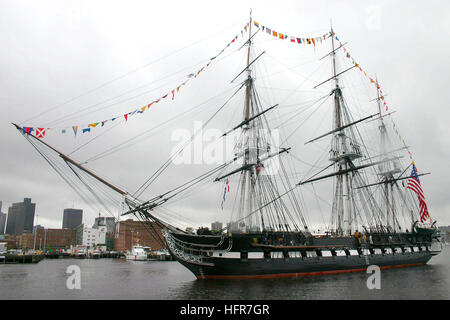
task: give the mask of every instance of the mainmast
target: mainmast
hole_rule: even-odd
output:
[[[298,186],[329,178],[333,178],[334,189],[331,220],[332,233],[338,236],[349,235],[361,228],[376,228],[386,223],[383,212],[370,191],[366,188],[375,184],[367,184],[367,177],[363,170],[375,166],[391,168],[385,172],[390,172],[389,180],[392,181],[392,176],[396,171],[396,165],[383,165],[392,161],[396,161],[399,157],[387,157],[387,152],[383,153],[383,158],[378,161],[372,161],[370,157],[363,160],[361,159],[363,155],[361,149],[364,145],[363,139],[358,129],[353,126],[381,114],[381,105],[377,113],[358,120],[354,120],[346,103],[339,82],[339,76],[354,68],[357,64],[343,71],[338,71],[336,52],[344,46],[335,47],[334,31],[332,27],[330,32],[332,51],[326,55],[331,57],[332,67],[332,76],[314,87],[320,86],[329,81],[334,80],[331,93],[333,97],[333,109],[332,130],[305,143],[311,143],[327,136],[332,135],[329,161],[332,163],[321,171],[332,167],[334,172],[316,177],[317,174],[308,179],[299,182]],[[386,194],[386,198],[382,201],[388,204],[388,213],[393,211],[392,184]],[[383,138],[386,142],[384,125],[382,122],[381,130]],[[391,213],[392,221],[398,222]],[[383,183],[388,180],[384,180],[378,183]]]
[[[335,172],[337,173],[335,181],[335,189],[332,210],[332,223],[335,227],[336,234],[343,235],[344,233],[351,234],[354,222],[356,219],[354,209],[354,201],[352,191],[352,178],[350,169],[355,167],[351,161],[357,158],[361,158],[361,154],[359,148],[346,133],[343,127],[350,123],[347,112],[344,104],[338,76],[336,69],[336,53],[334,39],[334,32],[331,27],[332,49],[331,55],[332,59],[332,68],[334,83],[335,85],[333,90],[334,98],[334,109],[333,130],[337,131],[333,134],[330,159],[334,164]]]
[[[232,175],[239,175],[239,182],[236,190],[237,196],[237,206],[233,206],[232,218],[228,230],[232,232],[257,232],[271,230],[286,232],[299,228],[292,214],[296,214],[305,224],[298,205],[295,200],[289,199],[293,208],[288,207],[281,198],[276,180],[272,178],[270,172],[279,166],[283,166],[282,162],[275,163],[271,159],[289,151],[290,148],[286,148],[276,145],[276,141],[272,141],[272,135],[264,115],[278,105],[264,109],[254,86],[254,80],[252,72],[252,64],[265,53],[263,52],[252,60],[252,39],[256,33],[252,35],[252,19],[250,10],[249,27],[249,37],[246,43],[247,47],[247,64],[245,68],[235,79],[245,71],[247,76],[244,81],[245,89],[243,116],[242,122],[233,129],[228,131],[224,135],[241,127],[242,133],[237,146],[236,155],[243,158],[243,166],[218,177],[215,181],[227,179]],[[284,187],[289,185],[283,176]]]

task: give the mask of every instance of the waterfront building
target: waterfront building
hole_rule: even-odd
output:
[[[18,236],[5,234],[6,235],[0,235],[0,242],[6,243],[7,248],[10,249],[14,249],[18,247],[18,242],[17,237]]]
[[[33,235],[36,231],[36,229],[43,229],[45,228],[41,225],[37,225],[33,227]]]
[[[62,228],[67,229],[76,229],[81,223],[82,225],[83,209],[66,208],[63,212],[63,221]]]
[[[6,234],[13,235],[19,235],[25,233],[32,233],[33,227],[36,204],[31,202],[31,198],[24,198],[24,201],[20,203],[14,203],[8,210],[8,215],[6,227]]]
[[[36,246],[35,241],[36,236],[35,234],[25,233],[26,234],[17,235],[17,246],[18,248],[27,249],[33,249],[33,248],[37,250],[42,248],[43,244],[42,239],[40,243],[41,247],[39,247],[39,242]]]
[[[228,222],[227,225],[227,230],[230,231],[236,231],[240,229],[239,227],[239,223],[237,222],[235,222],[231,221],[233,222]]]
[[[211,225],[211,230],[214,231],[221,231],[223,227],[223,224],[222,223],[217,221],[218,222],[213,222]]]
[[[135,221],[131,219],[124,221],[118,222],[116,238],[114,247],[116,251],[120,251],[131,250],[133,245],[136,245],[136,241],[140,245],[149,247],[153,250],[160,250],[166,248],[160,227],[156,223],[152,222]]]
[[[440,226],[438,228],[441,234],[441,238],[446,242],[450,243],[450,226]]]
[[[95,218],[95,222],[93,226],[93,228],[97,229],[100,227],[106,227],[106,235],[105,240],[106,250],[111,251],[114,249],[115,233],[115,229],[116,225],[115,220],[117,220],[113,217],[102,217],[100,216]]]
[[[71,247],[76,245],[76,229],[54,229],[36,228],[34,234],[26,233],[17,236],[17,244],[19,248],[25,249],[29,249],[33,248],[37,250],[45,250],[43,251],[52,250],[67,249]]]
[[[106,251],[106,230],[107,230],[106,226],[100,226],[97,228],[90,228],[85,225],[86,224],[82,224],[77,227],[76,231],[77,245],[82,246],[89,248],[98,247],[103,247]]]

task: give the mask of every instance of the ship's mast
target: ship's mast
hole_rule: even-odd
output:
[[[384,215],[371,192],[366,188],[373,185],[367,184],[367,177],[363,170],[367,168],[397,160],[399,157],[390,158],[384,157],[378,161],[373,161],[368,158],[361,160],[364,143],[360,132],[354,126],[377,115],[377,113],[355,121],[352,116],[350,110],[345,102],[339,82],[340,75],[358,66],[357,64],[343,71],[338,72],[336,53],[343,45],[335,49],[334,31],[332,27],[330,32],[332,51],[325,56],[331,56],[332,68],[332,77],[315,86],[315,88],[329,81],[334,80],[330,96],[334,98],[332,130],[306,142],[310,143],[327,136],[332,135],[329,161],[332,163],[321,171],[334,167],[334,172],[317,177],[316,175],[308,179],[298,182],[299,186],[329,178],[333,178],[334,190],[331,219],[332,233],[339,236],[344,235],[349,235],[361,228],[380,226],[386,222],[381,219]],[[393,212],[392,185],[383,202],[387,203],[389,212]],[[381,105],[378,111],[381,115]],[[398,222],[394,217],[392,221]]]
[[[343,202],[344,196],[344,186],[343,175],[337,175],[335,182],[335,194],[333,204],[333,216],[336,220],[335,222],[336,234],[342,234],[343,228],[344,206]],[[332,39],[332,51],[331,55],[332,59],[332,70],[334,79],[335,87],[333,91],[334,93],[334,117],[333,130],[342,126],[339,82],[336,71],[336,58],[334,38],[334,34],[333,29],[331,29]],[[345,145],[343,142],[342,132],[337,132],[333,137],[332,153],[339,155],[345,153]],[[335,159],[336,165],[335,164],[336,171],[340,171],[344,165],[346,170],[346,163],[340,163],[339,159]]]
[[[385,209],[386,215],[385,220],[386,226],[391,226],[395,232],[396,229],[396,223],[393,188],[393,185],[395,182],[394,174],[401,172],[396,165],[396,161],[392,164],[388,162],[385,162],[379,165],[379,175],[383,176],[384,183],[384,187]],[[387,159],[388,146],[388,142],[386,126],[384,122],[382,112],[381,105],[381,101],[383,97],[380,93],[378,79],[376,79],[377,95],[377,101],[379,116],[380,123],[379,128],[380,132],[381,154],[383,155],[383,159]]]
[[[263,110],[257,93],[254,87],[254,79],[252,73],[252,65],[264,52],[251,61],[252,55],[252,19],[250,10],[249,27],[249,37],[247,43],[247,64],[245,69],[247,76],[244,82],[245,90],[243,122],[235,128],[242,128],[242,134],[238,145],[238,154],[243,155],[243,166],[216,179],[220,180],[235,174],[239,174],[238,206],[233,217],[235,222],[231,221],[230,232],[258,232],[268,228],[280,231],[287,231],[298,227],[292,219],[292,213],[279,196],[277,183],[267,174],[261,173],[264,163],[270,165],[270,159],[288,151],[291,148],[281,148],[271,153],[272,143],[270,130],[265,130],[267,124],[263,118],[264,114],[276,106]],[[293,209],[300,215],[299,210]],[[264,206],[268,202],[271,206]]]
[[[252,179],[253,170],[243,170],[241,178],[241,189],[242,193],[238,219],[240,220],[253,210],[253,184]],[[248,121],[252,113],[252,89],[253,81],[250,66],[250,61],[252,41],[251,37],[252,25],[252,20],[251,11],[250,9],[249,26],[249,37],[247,43],[248,47],[247,52],[247,67],[246,65],[247,74],[245,94],[244,117],[244,121]],[[252,124],[249,123],[243,126],[244,136],[244,142],[243,146],[244,156],[244,166],[246,166],[254,159],[250,159],[251,155],[251,147],[253,136]],[[244,231],[247,226],[244,224],[252,224],[248,221],[240,222],[239,230]]]
[[[249,68],[250,62],[251,46],[252,42],[251,41],[252,19],[251,15],[251,11],[250,9],[249,28],[249,34],[247,56],[247,81],[246,86],[245,107],[245,120],[249,120],[250,116],[251,102],[251,92],[252,84],[251,69]]]
[[[334,167],[337,174],[335,181],[335,189],[332,210],[332,223],[335,227],[336,235],[351,234],[355,217],[355,213],[353,209],[352,180],[350,168],[354,167],[351,160],[361,157],[358,151],[354,148],[355,146],[350,139],[346,135],[344,130],[337,129],[342,128],[348,123],[344,105],[336,67],[336,53],[334,39],[334,32],[331,27],[332,53],[331,51],[332,63],[332,68],[334,83],[334,87],[333,91],[334,97],[334,110],[333,129],[338,131],[333,136],[330,161],[335,163]]]

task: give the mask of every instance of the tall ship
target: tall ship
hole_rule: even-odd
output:
[[[194,140],[197,131],[133,193],[126,191],[96,174],[81,162],[60,151],[45,141],[36,127],[14,125],[61,176],[74,188],[76,178],[94,195],[93,201],[101,203],[101,193],[94,188],[100,186],[119,196],[126,207],[122,215],[134,215],[138,220],[151,222],[147,230],[167,247],[174,259],[191,271],[199,279],[237,279],[293,277],[362,271],[374,264],[382,269],[423,265],[442,250],[435,222],[429,213],[422,186],[422,176],[429,174],[419,172],[407,145],[399,143],[391,112],[387,112],[385,98],[377,79],[371,79],[353,59],[351,66],[345,69],[338,55],[349,59],[351,55],[332,29],[319,37],[292,37],[275,31],[250,18],[241,32],[242,37],[236,36],[220,54],[208,60],[207,68],[229,46],[242,39],[239,52],[245,51],[245,63],[233,79],[224,79],[239,85],[231,97],[205,120],[204,127],[218,114],[227,112],[226,106],[233,96],[241,95],[240,119],[232,124],[218,139],[233,137],[233,152],[223,163],[164,191],[142,200],[142,193],[172,166],[174,158],[183,152]],[[290,106],[290,110],[280,101],[270,105],[258,90],[256,67],[263,59],[265,52],[254,45],[257,37],[268,37],[302,46],[330,46],[326,54],[315,59],[327,62],[331,73],[312,89],[320,88],[324,95],[305,107]],[[220,230],[199,229],[195,232],[178,227],[173,219],[165,219],[164,211],[171,202],[190,196],[201,185],[219,186],[220,212],[229,212],[229,222]],[[342,85],[344,77],[353,72],[363,72],[376,90],[370,108],[359,109],[351,104],[346,95],[347,85]],[[308,122],[322,106],[324,110],[318,126],[308,127]],[[56,161],[60,161],[68,167],[72,176],[67,175]],[[302,143],[297,148],[287,145],[293,139]],[[152,229],[154,224],[162,229],[162,238]],[[321,215],[323,223],[319,227],[313,218]],[[294,124],[294,129],[282,132],[287,123]],[[189,75],[188,80],[195,79],[203,69]],[[167,94],[173,97],[180,90],[179,86]],[[93,129],[104,122],[96,122],[85,129]],[[297,129],[301,127],[308,128],[302,135]],[[125,114],[125,120],[136,112]],[[315,153],[314,163],[309,162]],[[147,106],[158,103],[160,98]],[[296,118],[301,113],[303,118]]]

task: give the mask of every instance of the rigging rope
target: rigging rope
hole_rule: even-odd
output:
[[[241,23],[245,20],[239,20],[241,21],[232,24],[227,27],[213,33],[203,38],[172,52],[154,60],[138,67],[127,72],[106,82],[105,82],[98,86],[74,97],[67,100],[62,103],[56,105],[20,123],[22,124],[35,119],[49,112],[59,108],[72,102],[80,98],[98,90],[108,85],[124,78],[140,70],[158,62],[165,59],[194,45],[212,37],[219,33],[229,29]]]
[[[190,140],[169,158],[157,171],[138,188],[132,195],[139,197],[170,165],[174,158],[183,152],[184,149],[192,142],[199,132],[201,132],[212,120],[228,103],[241,89],[245,83],[243,83],[221,107],[203,124],[200,129],[191,136]]]

